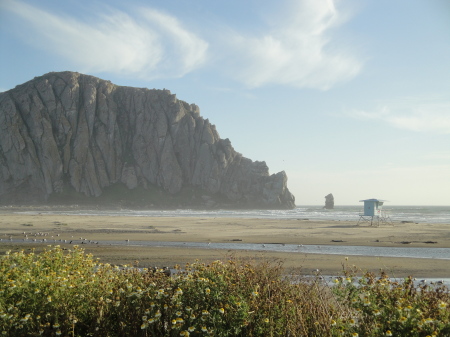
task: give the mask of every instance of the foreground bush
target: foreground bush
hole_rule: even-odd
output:
[[[98,264],[92,257],[76,246],[66,252],[57,246],[38,255],[19,252],[3,256],[0,261],[0,333],[9,336],[235,336],[323,336],[331,334],[331,320],[335,312],[335,307],[330,299],[331,294],[318,284],[294,283],[282,276],[280,264],[260,263],[247,263],[232,259],[224,263],[218,261],[208,265],[200,263],[189,264],[173,276],[168,278],[162,271],[151,271],[128,267],[122,269],[106,264]]]
[[[198,262],[186,265],[171,277],[167,277],[163,272],[129,267],[121,268],[99,263],[77,246],[66,252],[57,246],[38,254],[19,252],[2,256],[0,260],[0,333],[7,336],[224,336],[441,336],[449,336],[449,292],[444,288],[413,287],[411,278],[399,284],[382,275],[379,279],[368,273],[356,283],[354,275],[348,274],[336,280],[336,286],[329,287],[317,278],[308,282],[283,276],[281,265],[276,263],[237,260],[232,258],[225,262],[217,261],[208,265]]]
[[[387,275],[383,273],[378,278],[372,273],[366,273],[362,278],[355,278],[351,271],[347,271],[345,276],[335,279],[336,286],[332,288],[341,303],[350,310],[346,318],[334,323],[339,329],[340,335],[361,336],[390,336],[413,337],[443,336],[450,337],[450,296],[449,289],[443,285],[428,285],[424,282],[414,284],[414,280],[410,277],[406,278],[400,282],[389,279]]]

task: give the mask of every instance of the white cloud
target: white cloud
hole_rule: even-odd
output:
[[[18,16],[31,26],[30,40],[38,46],[66,58],[85,71],[110,72],[148,79],[163,77],[180,77],[200,66],[206,59],[208,44],[194,34],[185,29],[181,23],[175,18],[153,9],[141,9],[138,17],[134,18],[123,12],[117,11],[112,11],[108,14],[99,15],[94,22],[86,22],[70,17],[62,17],[26,4],[16,1],[4,1],[3,7]]]
[[[419,132],[430,132],[444,134],[450,134],[450,102],[446,101],[426,102],[418,102],[415,100],[398,100],[398,102],[391,102],[389,106],[387,105],[372,111],[358,110],[352,110],[346,114],[352,117],[362,119],[380,120],[396,128]]]
[[[277,84],[325,90],[340,82],[353,78],[361,71],[362,63],[346,46],[337,42],[332,35],[349,18],[344,10],[336,6],[337,0],[283,0],[278,10],[266,13],[264,25],[257,35],[244,30],[230,33],[224,37],[224,30],[230,32],[231,27],[220,27],[218,22],[209,25],[203,34],[209,36],[207,42],[186,28],[176,17],[148,7],[136,8],[136,15],[110,9],[108,13],[99,14],[84,21],[73,16],[63,16],[17,1],[3,0],[1,6],[20,19],[31,28],[27,34],[30,42],[41,48],[70,61],[79,70],[85,72],[107,72],[147,79],[180,77],[205,65],[207,60],[217,62],[226,74],[251,87]],[[213,56],[209,45],[214,45],[216,49]]]
[[[297,87],[307,87],[325,90],[339,82],[351,79],[358,74],[362,66],[362,62],[342,45],[337,46],[332,43],[331,33],[347,19],[347,15],[339,11],[332,0],[305,0],[290,2],[288,6],[277,15],[271,15],[271,21],[268,25],[268,32],[259,36],[247,36],[239,32],[234,32],[230,38],[230,53],[226,55],[234,62],[236,77],[250,87],[257,87],[273,83],[289,85]]]
[[[172,53],[166,53],[166,57],[170,61],[166,61],[168,68],[178,63],[183,70],[181,76],[199,67],[205,62],[208,45],[207,43],[192,33],[183,28],[176,18],[161,13],[155,10],[147,8],[148,9],[143,9],[143,15],[151,22],[158,26],[160,29],[162,40],[166,40],[171,42],[166,46]]]

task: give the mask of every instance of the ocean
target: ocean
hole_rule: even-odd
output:
[[[63,208],[47,207],[33,209],[15,210],[18,213],[35,214],[39,213],[46,214],[100,215],[119,216],[168,217],[225,217],[248,218],[301,219],[343,221],[353,221],[358,222],[359,216],[363,211],[362,205],[355,206],[335,206],[335,208],[330,210],[325,209],[321,206],[298,206],[294,209],[290,210],[206,210],[187,209],[167,210],[149,210],[117,209],[108,210],[102,209],[84,209],[80,207]],[[383,209],[393,222],[409,221],[416,223],[441,223],[450,224],[450,206],[388,206],[384,205]]]

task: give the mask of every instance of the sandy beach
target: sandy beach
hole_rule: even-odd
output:
[[[336,221],[319,221],[296,219],[253,219],[231,218],[153,217],[89,216],[30,214],[7,212],[0,213],[0,255],[7,250],[32,249],[42,250],[49,244],[59,244],[70,249],[71,244],[64,244],[59,240],[71,240],[79,242],[81,237],[95,242],[107,240],[199,242],[234,242],[268,244],[272,243],[306,245],[361,245],[359,246],[450,248],[450,224],[395,223],[391,226],[356,226],[356,222]],[[346,260],[346,255],[331,255],[296,253],[287,253],[264,251],[250,251],[172,247],[112,246],[98,244],[84,244],[86,252],[91,253],[101,261],[117,264],[132,264],[138,261],[140,267],[181,265],[199,259],[205,262],[227,258],[231,255],[260,259],[273,259],[282,261],[287,272],[310,274],[318,268],[323,275],[337,275],[342,272],[342,264],[354,265],[364,271],[377,271],[384,270],[392,277],[402,277],[410,275],[420,278],[450,278],[450,260],[351,256]],[[29,238],[28,242],[10,242],[9,238],[24,239],[26,234]],[[47,243],[32,242],[33,238],[46,239]],[[33,236],[38,233],[49,233],[45,236]]]

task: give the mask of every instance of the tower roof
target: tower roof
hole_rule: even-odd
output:
[[[385,200],[372,198],[370,199],[360,200],[360,202],[373,201],[379,201],[383,202],[388,200]]]

